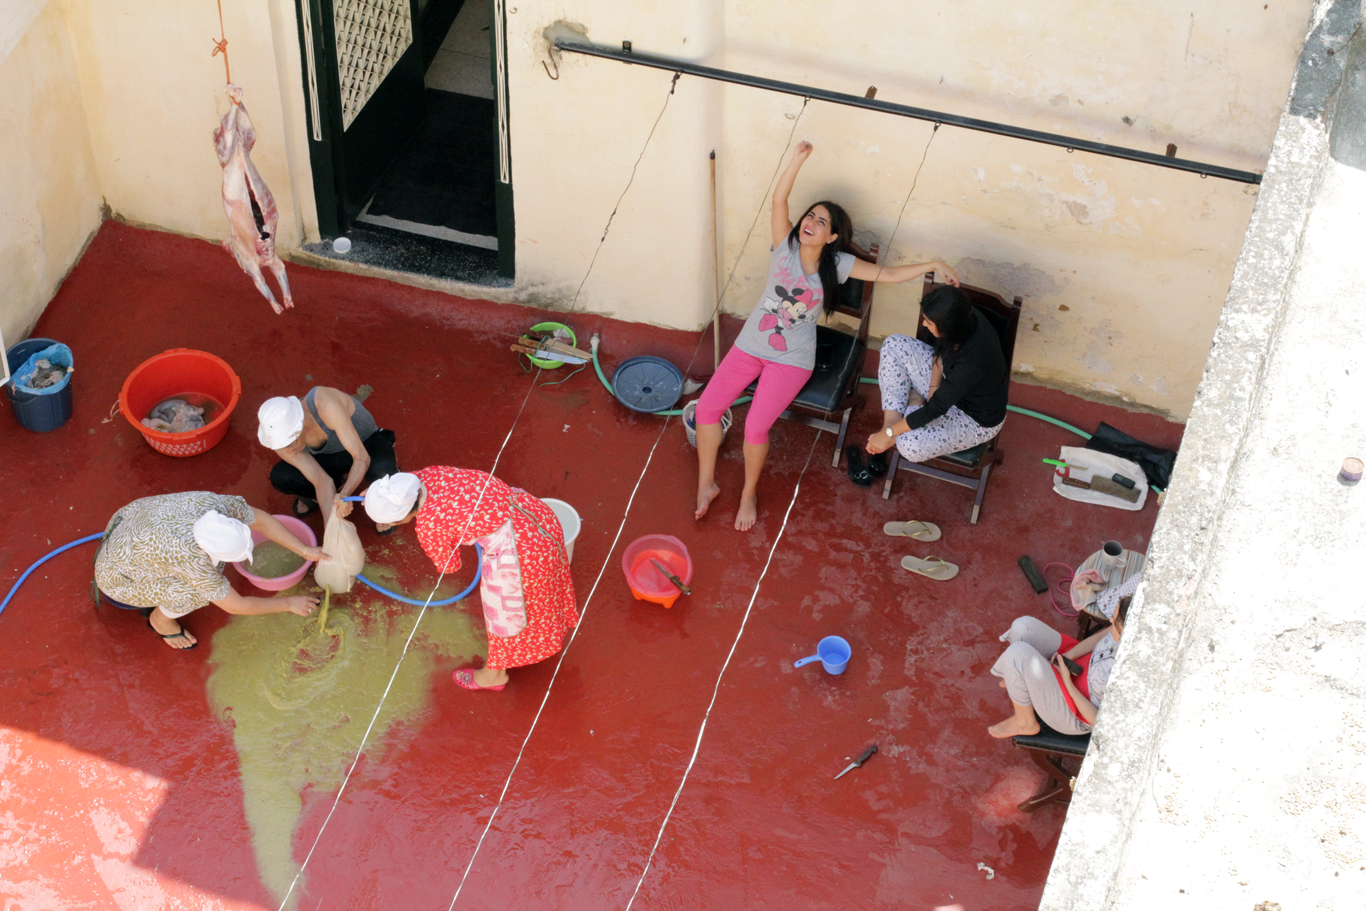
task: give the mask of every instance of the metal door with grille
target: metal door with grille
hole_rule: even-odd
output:
[[[310,132],[309,145],[320,230],[324,236],[339,236],[350,226],[401,149],[420,127],[424,113],[423,58],[416,32],[416,0],[297,0],[304,69],[305,97]]]

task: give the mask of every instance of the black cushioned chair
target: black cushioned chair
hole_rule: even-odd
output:
[[[1015,747],[1029,753],[1030,757],[1049,777],[1048,783],[1041,792],[1018,805],[1022,812],[1031,812],[1050,803],[1069,804],[1072,792],[1072,784],[1080,769],[1080,763],[1089,747],[1091,737],[1089,733],[1081,736],[1061,734],[1040,721],[1041,731],[1034,735],[1020,735],[1012,738]],[[1077,759],[1077,771],[1071,771],[1064,764],[1064,760]]]
[[[840,285],[835,311],[857,318],[860,322],[854,335],[823,325],[817,327],[817,346],[814,372],[791,405],[778,417],[795,421],[836,434],[834,466],[838,467],[851,416],[864,403],[858,387],[866,355],[874,283],[851,278]],[[853,245],[854,256],[875,264],[879,245],[874,243],[867,252]],[[748,387],[746,395],[754,392],[757,381]]]
[[[891,458],[883,492],[883,499],[889,499],[898,469],[912,472],[973,489],[975,493],[971,514],[971,524],[977,523],[992,467],[1004,459],[1004,451],[998,444],[999,434],[990,440],[972,448],[919,463],[903,460],[894,446],[891,451]],[[1017,295],[1009,306],[1002,297],[992,292],[964,284],[961,289],[976,308],[979,317],[985,318],[993,325],[1001,341],[1008,375],[1013,363],[1013,355],[1023,300]],[[922,323],[917,311],[916,323],[919,327],[917,338],[930,344],[934,344],[934,338]],[[936,288],[934,272],[925,274],[922,298]]]

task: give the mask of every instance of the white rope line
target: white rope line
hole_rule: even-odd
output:
[[[875,284],[880,277],[890,256],[893,242],[899,229],[906,208],[910,200],[914,195],[918,180],[928,155],[929,148],[940,126],[939,122],[935,123],[930,136],[922,153],[922,158],[915,173],[911,187],[900,209],[895,223],[887,242],[886,249],[879,264],[878,272],[872,280]]]
[[[712,323],[725,298],[764,208],[765,202],[769,201],[771,189],[783,167],[783,163],[810,99],[806,97],[794,120],[793,124],[774,171],[761,197],[753,220],[733,263],[727,279],[718,296],[713,308],[699,333],[699,339],[684,374],[690,374],[702,345],[712,327]]]
[[[279,907],[279,911],[284,911],[292,893],[317,848],[330,821],[339,805],[403,663],[413,639],[427,610],[459,549],[458,541],[448,556],[436,582],[423,605],[409,634],[399,658],[339,789],[333,803],[306,856],[295,875]],[[497,454],[459,539],[463,540],[464,534],[478,509],[500,459],[523,413],[542,370],[538,366],[522,404]]]
[[[718,696],[722,679],[741,640],[761,586],[785,532],[791,512],[796,503],[803,478],[809,466],[822,431],[818,429],[805,463],[794,488],[792,497],[763,569],[757,582],[737,633],[716,680],[711,699],[708,705],[697,736],[693,751],[676,792],[662,823],[639,880],[624,910],[630,910],[649,872],[665,832],[698,756],[709,718]]]
[[[612,563],[612,556],[621,538],[634,501],[664,433],[672,419],[666,418],[628,500],[619,526],[604,562],[580,611],[580,619],[561,651],[551,678],[540,705],[523,741],[513,765],[509,772],[497,802],[476,844],[448,908],[453,909],[495,819],[502,806],[525,751],[547,703],[567,654],[584,622],[588,607],[607,569]]]
[[[637,493],[649,468],[656,450],[672,418],[666,417],[628,500],[621,521],[606,558],[580,611],[580,620],[561,650],[555,668],[532,723],[520,747],[497,801],[469,859],[447,911],[452,911],[465,884],[495,819],[502,806],[529,742],[547,703],[565,658],[583,624],[590,603],[608,567],[622,535]],[[769,190],[782,167],[782,163],[809,100],[805,98],[791,129],[777,166],[761,199],[754,220],[734,262],[728,278],[714,306],[713,313],[719,308],[730,285],[768,197]],[[609,218],[593,258],[569,308],[572,313],[583,286],[606,239],[611,222],[634,179],[635,173],[673,94],[679,76],[676,72],[669,92],[637,159],[630,178]],[[689,365],[690,370],[710,327],[703,325]]]
[[[671,81],[668,93],[652,127],[641,149],[628,180],[605,224],[603,233],[588,266],[587,270],[576,291],[566,315],[571,315],[574,311],[580,294],[591,272],[610,231],[610,226],[634,180],[637,170],[674,93],[682,72],[675,72]]]

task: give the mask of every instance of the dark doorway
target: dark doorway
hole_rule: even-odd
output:
[[[323,78],[317,78],[324,136],[312,142],[316,196],[324,242],[306,248],[322,255],[432,276],[473,282],[503,284],[512,274],[512,234],[510,172],[500,157],[499,125],[507,123],[505,94],[500,112],[493,62],[502,45],[489,23],[502,20],[501,0],[313,0],[301,0],[301,18],[312,4],[315,11],[314,43]],[[382,148],[370,142],[363,146],[366,169],[362,176],[354,162],[362,159],[349,121],[343,125],[329,101],[328,77],[335,66],[340,86],[345,87],[347,49],[334,47],[342,32],[327,20],[349,6],[398,7],[402,4],[412,11],[412,42],[402,54],[402,75],[397,66],[379,87],[388,92],[390,80],[402,80],[406,129],[389,133]],[[361,113],[375,120],[388,113],[389,99],[376,94]],[[344,235],[352,242],[349,252],[335,253],[330,240]]]

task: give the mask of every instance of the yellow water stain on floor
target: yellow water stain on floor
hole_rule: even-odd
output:
[[[339,788],[400,658],[420,609],[388,600],[358,583],[349,595],[333,595],[326,633],[319,631],[317,617],[305,618],[289,613],[235,617],[213,637],[207,690],[214,712],[231,725],[238,756],[247,818],[262,881],[281,902],[297,872],[293,846],[306,788],[330,796]],[[487,649],[477,601],[428,608],[370,734],[366,748],[373,762],[404,744],[384,739],[395,722],[404,722],[394,737],[411,737],[420,729],[428,708],[434,668],[463,662]],[[314,594],[311,582],[291,591]]]

